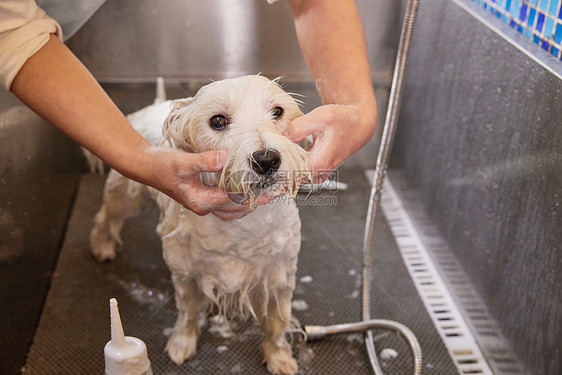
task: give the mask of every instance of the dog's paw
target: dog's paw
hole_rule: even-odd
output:
[[[291,356],[290,349],[282,348],[266,345],[268,346],[264,346],[264,361],[267,362],[267,369],[271,374],[276,375],[292,375],[296,374],[298,370],[298,366],[296,360]]]
[[[192,356],[196,353],[197,337],[194,335],[189,335],[181,333],[173,333],[168,342],[166,346],[166,350],[171,360],[175,363],[179,365]]]
[[[102,235],[98,229],[99,228],[94,228],[91,233],[90,238],[90,245],[92,254],[98,262],[102,262],[111,260],[115,259],[116,253],[115,249],[116,247],[116,243],[111,237]]]

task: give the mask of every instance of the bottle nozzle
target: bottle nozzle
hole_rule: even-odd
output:
[[[118,308],[117,300],[114,298],[110,298],[110,308],[111,330],[111,345],[116,348],[125,348],[128,344],[125,338],[120,316]]]

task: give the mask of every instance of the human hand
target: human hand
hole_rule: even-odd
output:
[[[372,137],[376,127],[376,104],[372,100],[360,105],[339,105],[331,104],[321,106],[307,114],[296,119],[288,126],[285,135],[294,142],[300,142],[311,134],[314,142],[307,149],[311,154],[310,164],[314,177],[314,182],[318,183],[327,179],[340,164],[357,151]]]
[[[228,194],[226,190],[205,185],[201,182],[200,173],[205,172],[216,172],[222,170],[227,155],[225,151],[209,151],[201,153],[190,153],[175,149],[151,146],[147,151],[151,155],[149,167],[152,169],[151,178],[143,182],[161,191],[198,215],[205,215],[211,213],[224,220],[230,220],[240,218],[253,211],[255,207],[244,203],[236,202],[236,198]],[[253,205],[264,204],[269,201],[269,197],[260,197]]]

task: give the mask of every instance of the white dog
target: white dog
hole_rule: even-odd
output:
[[[114,259],[116,242],[121,244],[119,233],[125,220],[139,213],[144,196],[151,196],[157,203],[162,214],[157,229],[162,241],[164,258],[171,271],[179,315],[166,348],[171,359],[179,365],[196,353],[196,343],[201,330],[198,324],[200,311],[213,311],[230,318],[236,315],[257,318],[265,334],[262,347],[268,370],[274,374],[294,374],[298,369],[286,336],[292,321],[291,300],[294,287],[297,258],[300,247],[300,222],[297,206],[286,201],[257,206],[254,212],[238,220],[224,221],[213,215],[198,216],[164,194],[128,179],[112,170],[105,185],[103,204],[95,218],[95,224],[90,236],[91,250],[98,261]],[[282,135],[289,123],[302,114],[295,100],[275,82],[261,76],[247,76],[215,82],[201,88],[195,97],[152,105],[128,116],[134,127],[153,144],[164,144],[192,152],[220,149],[227,150],[228,155],[222,172],[201,175],[206,184],[223,187],[251,201],[264,192],[271,194],[294,194],[307,171],[308,153]]]

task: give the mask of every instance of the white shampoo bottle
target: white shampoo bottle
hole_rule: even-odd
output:
[[[137,338],[124,335],[116,299],[112,298],[110,302],[111,330],[111,340],[106,344],[104,349],[105,365],[105,375],[153,375],[145,343],[141,340]]]

